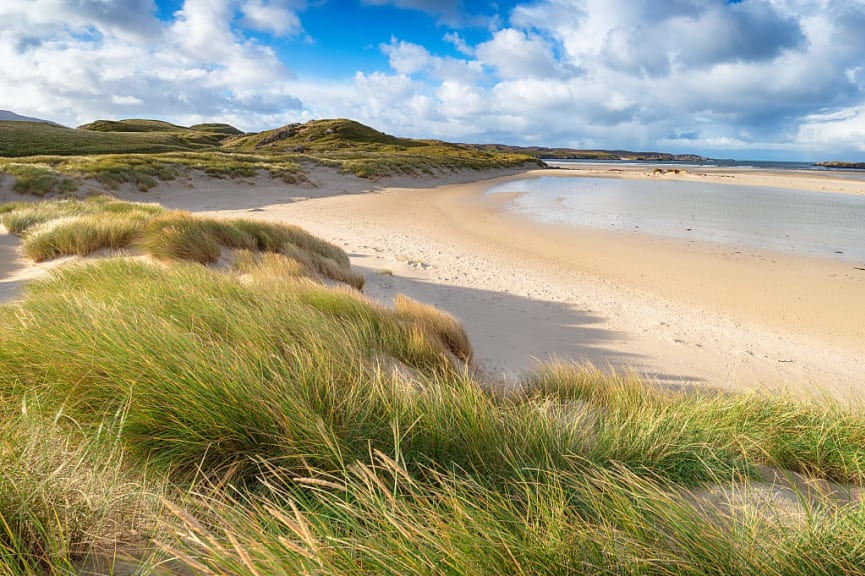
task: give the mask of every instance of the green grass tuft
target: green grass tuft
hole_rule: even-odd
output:
[[[865,574],[865,510],[858,487],[865,484],[865,415],[860,404],[661,388],[636,379],[563,364],[544,365],[511,391],[496,390],[470,368],[471,346],[458,321],[443,312],[401,296],[390,309],[346,286],[334,287],[321,281],[336,278],[357,286],[345,253],[295,227],[242,220],[208,220],[150,205],[96,198],[0,206],[0,219],[37,255],[87,251],[110,245],[139,246],[161,260],[106,258],[58,269],[28,287],[23,301],[0,306],[0,574],[70,574],[99,565],[101,572],[267,574]],[[766,485],[763,477],[800,474],[802,489]],[[233,264],[215,269],[201,265],[229,252]]]
[[[224,249],[279,253],[295,261],[304,268],[306,275],[344,283],[359,289],[363,288],[364,276],[351,269],[347,255],[340,249],[323,241],[295,226],[244,220],[227,221],[199,218],[180,211],[167,211],[156,205],[117,201],[106,197],[92,197],[85,200],[67,200],[38,203],[19,203],[0,209],[0,221],[13,233],[22,236],[25,253],[37,262],[67,255],[85,256],[102,249],[141,248],[146,253],[160,259],[178,259],[207,264],[217,263]]]

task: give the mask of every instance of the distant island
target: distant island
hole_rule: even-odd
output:
[[[865,170],[865,162],[853,162],[831,161],[816,162],[816,166],[835,168]]]
[[[707,158],[693,154],[675,154],[660,152],[639,152],[623,150],[607,150],[599,149],[587,150],[558,147],[554,148],[533,146],[528,147],[499,144],[489,144],[473,145],[469,144],[469,146],[488,151],[506,152],[533,156],[542,160],[591,160],[614,161],[684,162],[705,162]]]

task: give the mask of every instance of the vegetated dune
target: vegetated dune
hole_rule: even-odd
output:
[[[4,206],[0,218],[35,259],[116,249],[135,251],[67,266],[29,287],[23,300],[0,308],[0,567],[8,573],[62,573],[96,566],[105,573],[126,569],[152,573],[486,574],[493,573],[862,573],[865,562],[856,545],[863,538],[862,507],[854,487],[865,481],[865,420],[860,406],[808,403],[781,396],[721,394],[710,390],[675,391],[568,365],[544,365],[508,393],[493,388],[471,369],[472,350],[457,320],[420,303],[401,298],[392,309],[370,301],[356,289],[363,285],[343,251],[291,226],[236,220],[208,220],[150,205],[99,198]]]
[[[148,191],[163,182],[192,177],[200,173],[217,178],[253,178],[261,175],[291,183],[307,182],[307,167],[324,167],[371,180],[397,176],[422,176],[467,170],[511,169],[542,164],[533,156],[485,150],[450,143],[399,138],[382,133],[354,121],[340,119],[312,121],[254,134],[245,134],[226,124],[201,124],[189,128],[152,120],[98,121],[73,129],[41,123],[15,122],[0,123],[0,158],[0,178],[5,174],[14,178],[13,188],[17,193],[49,197],[116,190],[127,184],[139,191]]]

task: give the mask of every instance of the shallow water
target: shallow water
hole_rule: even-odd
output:
[[[661,236],[713,242],[734,247],[774,250],[793,254],[854,261],[865,264],[865,197],[831,193],[707,183],[574,177],[541,177],[514,181],[490,189],[487,193],[516,192],[522,193],[509,202],[508,209],[538,220],[599,229],[640,232]]]

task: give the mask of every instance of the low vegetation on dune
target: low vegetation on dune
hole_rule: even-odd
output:
[[[0,122],[0,175],[7,174],[15,179],[13,187],[16,192],[41,196],[71,195],[89,184],[105,191],[126,184],[144,192],[160,183],[196,172],[219,178],[246,178],[263,175],[281,179],[289,184],[307,181],[304,165],[325,165],[362,178],[375,178],[398,175],[421,175],[465,169],[483,170],[538,165],[538,161],[531,156],[486,150],[441,142],[396,138],[350,120],[318,120],[254,134],[245,134],[227,124],[203,124],[187,127],[151,120],[100,121],[72,129],[36,122]]]
[[[85,127],[73,129],[43,122],[0,121],[0,156],[11,157],[22,157],[38,155],[79,155],[125,153],[154,153],[199,150],[218,146],[224,136],[205,131],[185,129],[174,131],[159,129],[144,130],[139,125],[122,132],[113,130],[92,130]]]
[[[471,346],[458,321],[439,310],[401,296],[389,308],[366,298],[344,252],[296,228],[251,221],[208,220],[150,205],[96,199],[2,205],[0,218],[35,258],[124,246],[129,252],[66,265],[29,286],[22,301],[0,306],[0,574],[66,574],[87,570],[103,573],[176,574],[861,574],[865,573],[865,509],[858,495],[865,478],[865,414],[860,406],[788,398],[660,388],[637,379],[569,365],[547,365],[528,375],[517,389],[502,390],[473,367]],[[774,475],[792,488],[773,488],[764,481]]]
[[[19,193],[39,196],[72,195],[90,182],[104,191],[114,190],[125,183],[142,192],[152,188],[162,181],[170,181],[196,171],[215,178],[248,178],[261,174],[280,179],[287,183],[301,183],[307,180],[305,170],[297,160],[278,156],[215,151],[211,152],[183,152],[152,154],[116,154],[77,156],[45,156],[0,160],[0,173],[6,173],[16,178],[12,188]]]
[[[176,259],[208,264],[217,263],[224,250],[274,252],[295,260],[308,275],[344,282],[359,289],[363,284],[363,277],[352,270],[344,252],[294,226],[282,224],[266,224],[249,220],[219,220],[196,218],[185,212],[164,210],[159,205],[118,201],[105,196],[96,196],[84,200],[68,199],[45,203],[12,203],[0,208],[0,221],[10,232],[21,236],[24,254],[38,262],[64,256],[86,256],[101,250],[137,249],[158,259]]]

